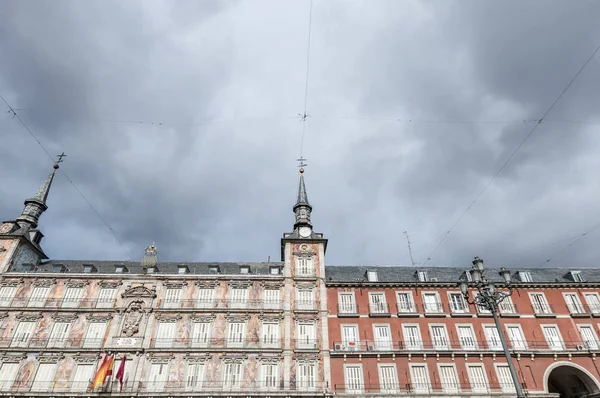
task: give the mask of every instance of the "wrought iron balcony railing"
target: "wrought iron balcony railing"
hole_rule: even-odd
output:
[[[445,383],[415,382],[403,384],[391,381],[371,384],[366,384],[359,382],[347,382],[343,384],[334,384],[333,389],[333,393],[344,394],[363,394],[368,393],[391,394],[397,394],[438,393],[444,393],[449,394],[461,392],[480,393],[480,394],[510,392],[514,393],[514,386],[511,382],[505,383],[466,383],[461,385],[457,378],[455,381],[449,381]],[[525,383],[522,384],[523,389],[527,389]]]
[[[293,303],[295,304],[295,308],[296,310],[300,310],[313,311],[318,309],[316,300],[297,300]]]
[[[347,316],[354,315],[359,315],[359,308],[357,304],[338,304],[338,315],[349,315]]]
[[[385,303],[370,303],[369,306],[369,314],[373,316],[373,315],[378,316],[376,315],[383,316],[387,316],[391,315],[390,311],[390,307],[389,304]]]
[[[214,300],[179,300],[173,301],[161,300],[159,303],[159,308],[164,309],[240,309],[263,310],[283,310],[283,300],[272,300],[268,301],[262,300]]]
[[[418,309],[416,304],[414,303],[397,303],[397,313],[400,314],[414,314],[418,313]]]
[[[116,299],[107,300],[103,299],[84,299],[76,300],[60,298],[60,299],[51,298],[47,299],[40,299],[32,297],[26,297],[24,298],[0,298],[0,308],[75,308],[79,309],[84,308],[114,308],[116,304]]]
[[[532,306],[533,312],[537,315],[552,315],[556,314],[552,305],[548,304],[533,303]]]
[[[273,338],[256,339],[214,338],[190,338],[186,339],[164,338],[153,338],[150,342],[150,348],[196,348],[200,349],[204,348],[233,349],[282,349],[282,340]]]
[[[0,347],[7,347],[37,349],[42,349],[58,348],[62,349],[77,348],[102,348],[104,344],[105,339],[96,339],[84,338],[78,339],[70,338],[48,338],[42,339],[13,337],[15,338],[0,339]]]
[[[441,314],[446,312],[444,306],[445,305],[441,302],[424,302],[423,305],[424,312],[427,314]]]

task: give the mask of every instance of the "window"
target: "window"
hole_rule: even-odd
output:
[[[582,277],[581,271],[570,271],[570,274],[573,281],[578,282],[584,282],[583,275]]]
[[[2,375],[0,378],[0,391],[6,391],[10,390],[15,380],[19,367],[19,363],[11,363],[5,362],[0,365],[0,375]]]
[[[461,293],[449,293],[449,300],[451,308],[452,313],[467,313],[468,309]]]
[[[276,348],[280,346],[280,341],[279,322],[264,322],[262,325],[262,334],[261,339],[262,347],[269,348]]]
[[[186,382],[186,390],[192,390],[201,389],[203,383],[205,371],[205,363],[189,363],[187,367]]]
[[[181,274],[185,274],[189,273],[189,267],[185,264],[179,264],[178,267],[178,273]]]
[[[296,309],[303,310],[311,310],[315,309],[316,302],[315,301],[313,291],[312,289],[301,289],[297,291],[297,298]]]
[[[280,308],[280,290],[278,289],[265,289],[263,292],[263,300],[264,308],[267,309],[276,309]]]
[[[367,272],[367,278],[368,282],[378,282],[378,274],[376,270],[370,270],[368,271]]]
[[[564,348],[561,336],[559,331],[557,327],[552,325],[543,325],[542,330],[545,338],[548,344],[549,349],[554,350],[563,350]]]
[[[489,325],[483,325],[484,333],[487,341],[488,349],[493,350],[503,350],[502,346],[497,328],[494,324]]]
[[[487,305],[483,305],[479,304],[477,306],[478,313],[481,314],[491,314],[491,313],[490,309],[485,306]],[[476,292],[475,296],[476,298],[481,294],[477,293]]]
[[[126,267],[123,265],[116,265],[115,268],[115,273],[127,273],[128,271],[127,267]]]
[[[516,350],[523,350],[527,349],[527,344],[522,330],[520,326],[516,325],[506,325],[508,337],[511,343],[512,348]]]
[[[468,271],[465,271],[464,273],[465,277],[465,280],[468,282],[473,282],[472,274]]]
[[[56,322],[52,328],[48,342],[48,348],[56,348],[65,347],[70,332],[71,326],[71,322]]]
[[[459,389],[458,377],[456,371],[455,367],[452,365],[439,365],[439,370],[441,386],[443,391],[447,393],[457,393]]]
[[[499,309],[500,313],[507,314],[515,314],[518,312],[516,306],[512,303],[512,299],[509,297],[505,297],[499,305]]]
[[[297,348],[302,349],[316,349],[315,334],[315,325],[311,323],[299,323],[297,326],[296,340]]]
[[[220,273],[219,266],[209,266],[209,274],[218,274]]]
[[[467,370],[472,392],[475,393],[488,393],[488,383],[483,365],[475,365],[467,364]]]
[[[15,332],[13,338],[11,345],[13,347],[27,347],[32,336],[37,322],[19,322]]]
[[[508,365],[497,365],[496,370],[499,383],[502,391],[506,392],[515,393],[515,386],[513,382],[509,367]]]
[[[66,308],[75,308],[79,307],[83,294],[83,289],[78,287],[68,287],[65,291],[61,307]]]
[[[44,307],[50,292],[50,287],[35,287],[32,292],[28,303],[27,307]]]
[[[158,363],[151,364],[149,374],[147,380],[147,391],[163,391],[165,386],[168,375],[168,364]]]
[[[430,279],[428,277],[427,271],[419,271],[417,272],[418,280],[421,282],[426,282]]]
[[[92,264],[84,264],[83,267],[83,272],[86,273],[93,273],[97,272],[97,271],[96,267]]]
[[[83,345],[84,348],[98,348],[102,346],[106,332],[107,326],[107,322],[93,322],[89,324],[85,337]]]
[[[397,373],[395,365],[391,364],[380,364],[378,367],[379,378],[380,392],[386,394],[395,394],[399,392],[399,385]]]
[[[53,382],[56,369],[56,364],[52,363],[41,363],[38,367],[35,377],[31,386],[31,391],[43,391],[45,392],[51,390]]]
[[[261,364],[261,374],[260,378],[262,381],[262,387],[266,389],[271,389],[269,390],[277,389],[279,384],[278,365],[276,364]]]
[[[146,268],[146,273],[150,274],[155,273],[157,272],[157,268],[155,267],[150,267]]]
[[[197,288],[196,308],[211,308],[213,304],[214,289],[210,288]]]
[[[225,368],[223,385],[224,389],[238,389],[241,387],[242,377],[242,363],[226,363]]]
[[[102,288],[99,293],[99,295],[96,307],[99,308],[112,308],[114,307],[117,290],[116,288]]]
[[[154,341],[154,347],[159,348],[165,348],[172,347],[176,333],[176,322],[159,322],[157,326],[156,337]]]
[[[582,340],[586,348],[595,350],[598,349],[598,344],[597,337],[592,327],[587,325],[583,325],[579,327]]]
[[[412,382],[412,391],[417,394],[424,393],[429,393],[430,386],[427,367],[424,363],[423,365],[410,365],[410,374]]]
[[[193,347],[208,347],[210,342],[210,336],[211,322],[194,322],[192,328],[191,343]]]
[[[227,339],[227,347],[243,347],[245,339],[244,340],[246,326],[245,322],[228,322]]]
[[[181,298],[182,290],[181,288],[167,288],[165,292],[165,297],[163,303],[163,308],[179,308],[181,303],[180,302]]]
[[[434,292],[432,293],[423,293],[423,300],[424,308],[426,313],[442,313],[442,307],[439,298],[438,293]]]
[[[374,335],[374,339],[375,349],[378,350],[389,351],[393,349],[392,339],[390,327],[389,325],[373,325]]]
[[[248,266],[240,266],[240,274],[249,274],[250,272],[250,267]]]
[[[597,293],[585,293],[584,296],[587,303],[589,307],[590,312],[595,313],[600,313],[600,299]]]
[[[448,338],[446,327],[443,325],[430,325],[430,328],[433,348],[436,350],[447,350],[450,348]]]
[[[390,313],[386,302],[385,293],[369,293],[370,313],[373,314],[385,314]]]
[[[416,313],[416,308],[414,303],[413,298],[412,292],[397,292],[397,304],[399,313]]]
[[[531,277],[531,272],[527,271],[518,271],[518,275],[521,282],[533,282],[532,275]]]
[[[340,314],[357,314],[358,312],[356,307],[355,296],[354,292],[343,292],[338,293],[339,310],[338,310]]]
[[[314,274],[314,269],[313,258],[311,257],[297,257],[296,260],[296,272],[297,276],[313,276]]]
[[[312,363],[300,363],[297,367],[297,386],[299,390],[311,390],[316,388],[316,372],[317,374],[316,364]]]
[[[357,325],[342,325],[342,343],[345,350],[353,351],[358,350],[360,345],[359,340],[359,333]]]
[[[363,392],[364,384],[363,382],[362,367],[361,365],[345,365],[345,392],[351,394],[358,394]]]
[[[418,325],[402,325],[404,340],[404,345],[407,350],[418,350],[422,349],[422,341]]]
[[[232,308],[246,308],[247,306],[249,289],[245,288],[231,288],[230,295],[231,304]]]
[[[577,294],[575,293],[563,293],[566,303],[570,313],[573,314],[581,314],[586,312],[581,303]]]
[[[470,325],[457,325],[458,334],[461,346],[464,349],[477,349],[477,343],[472,326]]]
[[[95,365],[91,364],[79,363],[76,366],[75,374],[74,376],[72,385],[70,391],[78,391],[82,392],[87,390],[94,375]]]
[[[549,306],[543,293],[530,293],[530,297],[534,311],[537,314],[548,314],[552,313],[552,312]]]
[[[280,273],[280,268],[278,267],[270,267],[270,274],[273,275],[279,275]]]
[[[15,296],[17,290],[17,286],[2,286],[0,289],[0,307],[9,307],[11,304]]]

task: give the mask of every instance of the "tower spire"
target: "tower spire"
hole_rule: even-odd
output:
[[[38,228],[37,227],[40,215],[48,208],[46,202],[51,186],[56,171],[59,167],[58,163],[54,163],[52,171],[36,192],[31,198],[25,200],[24,204],[24,208],[21,215],[17,219],[18,222],[26,224],[32,229]]]
[[[295,220],[294,229],[301,229],[300,234],[310,236],[312,225],[310,219],[312,208],[308,200],[304,178],[304,168],[305,164],[301,162],[298,190],[297,200],[293,208],[295,215]]]

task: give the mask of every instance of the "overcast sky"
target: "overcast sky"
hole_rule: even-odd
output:
[[[63,168],[118,235],[135,261],[154,240],[164,261],[279,261],[281,233],[292,230],[302,127],[297,115],[304,111],[309,0],[135,1],[13,1],[3,1],[0,16],[0,91],[51,154],[68,153]],[[502,165],[600,43],[600,1],[384,0],[314,0],[304,155],[309,161],[305,176],[315,230],[329,238],[327,264],[411,264],[403,231],[410,232],[415,262],[423,264],[444,235]],[[587,67],[542,124],[432,256],[427,265],[467,265],[476,254],[490,265],[541,266],[552,256],[551,266],[578,267],[600,265],[600,228],[563,251],[568,243],[600,221],[600,53]],[[128,254],[64,176],[58,172],[40,226],[45,236],[43,247],[52,259],[128,260]],[[13,220],[21,213],[23,199],[32,195],[51,169],[50,159],[2,103],[0,118],[0,218]]]

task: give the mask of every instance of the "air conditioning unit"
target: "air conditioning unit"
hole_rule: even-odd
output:
[[[370,351],[375,351],[375,346],[373,345],[367,345],[367,350]]]
[[[334,350],[337,351],[341,351],[343,348],[342,344],[334,344]]]
[[[580,344],[581,345],[577,345],[576,348],[578,350],[585,350],[585,346]]]

